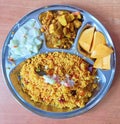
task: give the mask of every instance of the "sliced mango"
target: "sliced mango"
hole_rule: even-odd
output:
[[[95,31],[94,36],[93,42],[91,48],[91,52],[93,52],[93,51],[97,45],[102,44],[106,44],[106,40],[104,35],[100,32],[99,31]]]
[[[106,69],[107,70],[111,69],[110,62],[111,55],[107,55],[109,56],[106,56],[102,58],[97,58],[93,66],[95,68]]]
[[[100,45],[97,45],[91,54],[91,58],[101,58],[109,55],[113,52],[112,48],[108,47],[109,46],[102,44],[98,44]]]
[[[82,48],[87,52],[89,53],[90,52],[91,44],[93,39],[93,35],[95,30],[95,27],[91,27],[89,28],[84,30],[81,35],[79,40],[79,44],[81,48]]]

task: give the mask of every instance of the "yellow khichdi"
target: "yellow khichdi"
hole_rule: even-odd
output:
[[[34,102],[43,103],[47,105],[56,106],[54,107],[61,108],[67,108],[72,109],[78,107],[83,108],[89,100],[92,97],[93,93],[98,86],[95,80],[96,78],[96,70],[94,69],[87,63],[82,59],[78,56],[67,53],[59,52],[54,52],[52,53],[44,54],[40,54],[32,58],[27,60],[25,64],[23,66],[20,72],[21,80],[21,86],[24,92],[27,93]],[[41,70],[45,72],[47,74],[45,75],[40,75]]]

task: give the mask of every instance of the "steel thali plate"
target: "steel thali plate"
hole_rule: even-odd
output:
[[[82,9],[75,7],[67,5],[51,5],[53,6],[48,6],[41,8],[38,9],[31,12],[25,16],[19,21],[15,24],[9,33],[5,41],[2,51],[2,66],[4,78],[7,85],[13,95],[17,100],[20,104],[21,104],[26,108],[39,115],[55,118],[66,118],[71,117],[82,114],[82,113],[86,112],[92,108],[99,102],[101,101],[108,91],[113,81],[114,75],[115,75],[116,65],[116,53],[114,45],[112,40],[108,32],[105,28],[101,23],[100,21],[99,21],[92,15],[86,11]],[[83,16],[83,20],[82,25],[78,31],[78,32],[73,45],[70,49],[53,49],[46,47],[44,34],[43,37],[43,43],[41,48],[38,53],[38,54],[42,53],[58,51],[61,52],[65,52],[75,54],[86,60],[88,63],[93,64],[93,61],[90,59],[86,57],[78,51],[77,47],[78,43],[78,40],[82,31],[87,24],[89,24],[96,27],[96,31],[97,30],[103,33],[106,38],[107,44],[112,47],[114,51],[112,55],[111,56],[111,70],[104,70],[98,69],[99,85],[100,87],[98,91],[86,105],[85,107],[80,109],[80,108],[74,109],[76,110],[68,111],[59,109],[48,106],[42,105],[37,105],[32,102],[31,101],[26,94],[23,93],[19,86],[20,85],[16,85],[17,80],[12,80],[10,76],[11,71],[21,62],[28,58],[32,56],[29,56],[25,58],[21,58],[17,60],[16,61],[16,65],[12,64],[8,61],[9,52],[9,48],[8,45],[13,37],[13,33],[11,32],[16,32],[19,28],[29,20],[32,19],[34,19],[41,25],[38,19],[38,16],[42,13],[48,11],[55,11],[57,10],[67,10],[72,12],[79,11],[80,11]],[[18,68],[18,70],[14,72],[14,76],[13,74],[12,76],[17,79],[15,74],[17,74],[17,73],[20,68]],[[36,54],[32,54],[33,57]]]

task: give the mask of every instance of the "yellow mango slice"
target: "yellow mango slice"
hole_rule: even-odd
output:
[[[109,46],[102,44],[98,44],[100,45],[97,45],[91,54],[91,58],[101,58],[107,56],[113,52],[112,48],[108,47]]]
[[[95,68],[106,69],[107,70],[111,69],[110,61],[111,55],[107,55],[109,56],[106,56],[102,58],[97,58],[93,66]]]
[[[106,44],[106,39],[104,35],[100,32],[99,31],[95,31],[94,36],[93,42],[91,48],[91,52],[93,52],[93,51],[97,45],[102,44]]]
[[[79,44],[81,48],[82,48],[87,52],[89,53],[90,52],[91,44],[93,39],[93,35],[95,30],[95,27],[91,27],[89,28],[84,30],[81,35],[79,40]]]

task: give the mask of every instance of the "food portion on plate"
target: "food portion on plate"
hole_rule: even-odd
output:
[[[103,33],[99,31],[96,30],[95,27],[91,26],[89,26],[83,30],[80,36],[78,43],[79,51],[81,48],[81,52],[83,49],[84,51],[91,59],[95,59],[94,65],[93,66],[94,68],[98,68],[107,70],[111,69],[111,62],[110,64],[111,58],[111,54],[113,53],[113,49],[109,46],[107,44],[106,39]]]
[[[78,107],[83,108],[93,95],[98,85],[96,78],[97,73],[95,68],[90,69],[91,65],[86,62],[82,59],[76,55],[71,54],[62,52],[54,52],[52,53],[44,54],[40,54],[32,58],[28,59],[22,67],[20,71],[21,85],[23,91],[29,95],[32,101],[39,103],[44,103],[44,104],[53,106],[57,108],[65,108],[72,109]],[[42,75],[38,74],[42,71],[46,72],[45,73],[45,75]]]
[[[46,40],[46,45],[50,48],[54,48],[69,49],[71,48],[73,44],[77,34],[78,29],[80,28],[82,24],[83,18],[80,12],[72,12],[63,10],[59,11],[61,10],[57,11],[48,11],[43,13],[39,15],[39,18],[40,22],[42,25],[41,31],[44,32]]]
[[[30,56],[34,53],[36,54],[36,52],[37,54],[42,44],[42,40],[40,36],[41,36],[40,27],[37,21],[33,19],[28,20],[25,24],[23,24],[15,33],[14,31],[13,37],[10,41],[10,44],[9,42],[8,46],[10,49],[9,55],[9,59],[10,61],[12,60],[16,60],[20,58]]]

